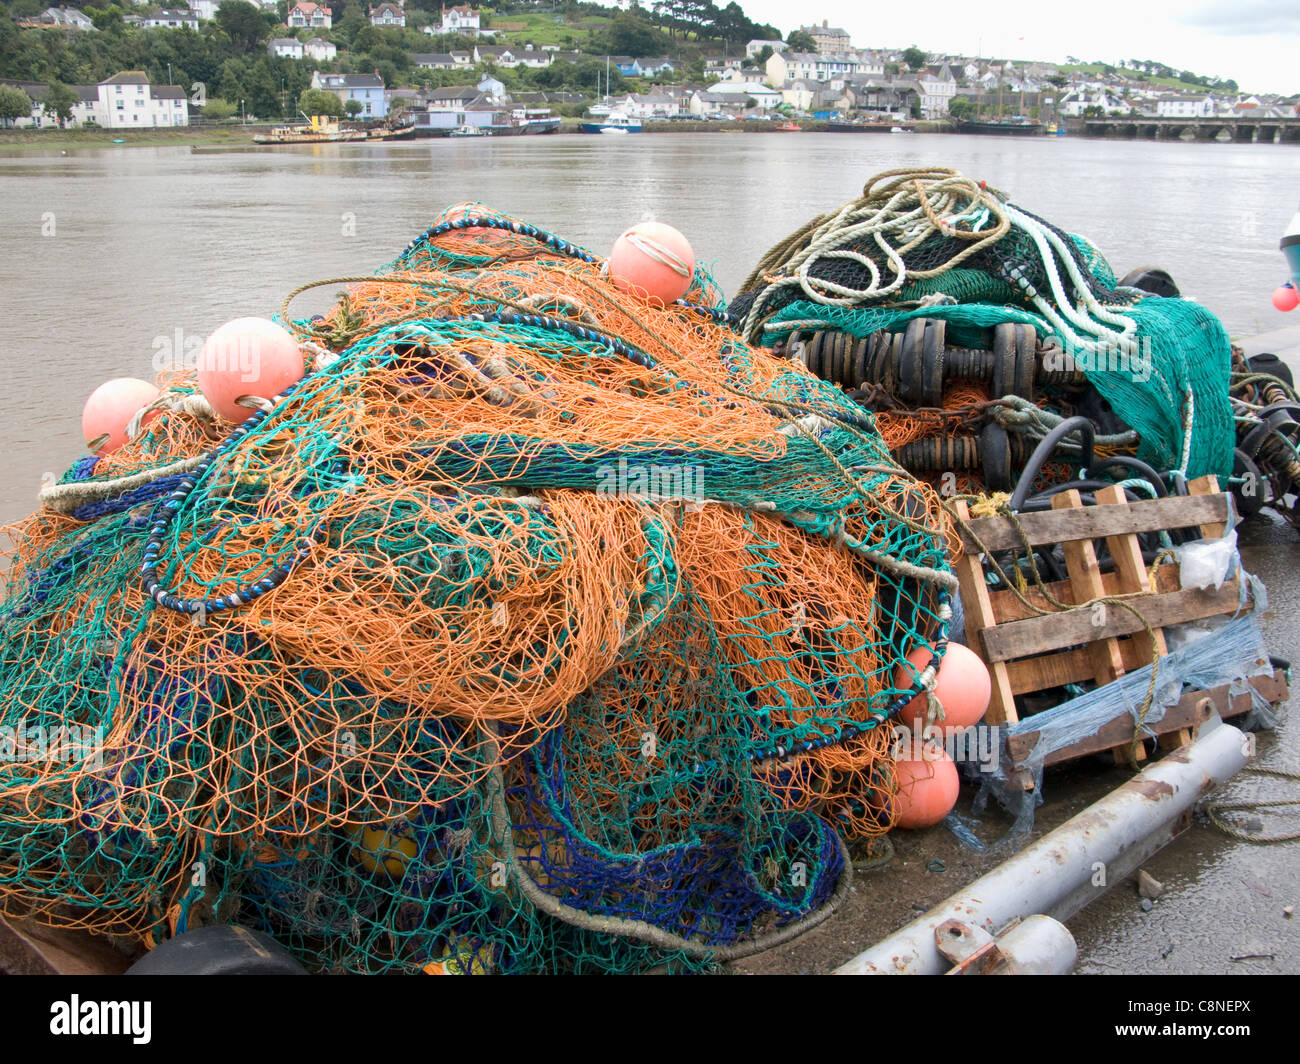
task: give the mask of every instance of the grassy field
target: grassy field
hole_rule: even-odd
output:
[[[516,12],[500,16],[500,21],[510,23],[527,23],[527,29],[510,31],[500,34],[500,41],[514,45],[532,43],[538,47],[549,45],[557,46],[565,50],[576,50],[579,45],[586,42],[589,35],[587,29],[577,29],[576,22],[606,27],[613,19],[599,16],[583,15],[575,18],[574,22],[566,22],[564,15],[547,12]]]
[[[1206,87],[1185,82],[1175,78],[1148,76],[1136,71],[1114,68],[1117,74],[1135,84],[1147,84],[1152,86],[1168,88],[1189,93],[1205,93],[1209,91]],[[1104,73],[1103,64],[1099,63],[1060,65],[1059,70],[1063,73],[1083,72],[1095,76]]]
[[[86,147],[166,146],[191,144],[204,145],[237,145],[251,143],[254,134],[262,131],[263,127],[234,125],[226,127],[189,127],[154,129],[137,131],[81,128],[68,130],[0,130],[0,151],[7,149],[22,150],[26,149],[51,150]],[[112,142],[119,138],[124,141],[121,145]]]

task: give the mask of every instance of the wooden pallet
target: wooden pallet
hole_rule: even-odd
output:
[[[1230,518],[1230,504],[1212,476],[1189,483],[1189,495],[1129,503],[1118,486],[1096,492],[1096,506],[1084,506],[1076,490],[1055,496],[1052,511],[1022,515],[1015,521],[1006,517],[972,518],[964,501],[956,504],[957,513],[969,527],[963,530],[963,554],[957,562],[968,644],[989,664],[993,692],[985,721],[996,726],[1018,721],[1015,697],[1087,681],[1104,684],[1151,663],[1153,653],[1166,654],[1164,627],[1238,611],[1240,599],[1239,580],[1227,580],[1220,589],[1181,589],[1177,564],[1170,559],[1149,572],[1142,558],[1137,533],[1196,527],[1205,538],[1221,538]],[[1109,603],[1067,612],[1058,611],[1039,588],[1031,586],[1022,593],[1029,603],[1052,612],[1038,614],[1010,590],[989,590],[976,540],[990,551],[1024,551],[1024,545],[1062,544],[1069,579],[1046,584],[1046,591],[1060,602],[1076,606],[1109,595],[1138,593],[1131,601],[1150,627],[1128,610]],[[1164,748],[1182,745],[1208,710],[1197,709],[1208,696],[1224,717],[1249,710],[1249,697],[1229,698],[1226,689],[1192,693],[1149,727]],[[1049,764],[1112,748],[1117,762],[1128,758],[1133,736],[1132,717],[1123,712],[1093,735],[1049,756]],[[1259,677],[1255,684],[1270,702],[1288,697],[1283,676]],[[1014,768],[1032,748],[1038,733],[1026,732],[1008,743]],[[1104,540],[1116,567],[1112,573],[1101,573],[1093,541]]]

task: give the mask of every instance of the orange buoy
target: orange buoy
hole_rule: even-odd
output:
[[[82,418],[83,435],[88,447],[101,437],[108,437],[91,449],[101,455],[110,454],[127,442],[126,428],[135,414],[158,398],[160,390],[150,382],[134,378],[116,378],[101,384],[90,396],[83,407]],[[153,411],[143,420],[150,420],[158,414]]]
[[[1277,311],[1288,312],[1294,310],[1300,303],[1300,293],[1294,284],[1288,282],[1275,289],[1272,295],[1272,302]]]
[[[663,223],[643,222],[628,229],[616,240],[608,260],[608,272],[617,289],[666,305],[682,297],[692,284],[694,270],[694,254],[690,244],[680,231]]]
[[[298,343],[288,331],[270,320],[254,317],[244,317],[226,323],[209,336],[198,357],[198,384],[202,393],[220,416],[233,423],[242,423],[254,412],[235,401],[244,395],[271,399],[304,376],[304,364]]]
[[[954,808],[959,792],[959,779],[956,765],[940,747],[930,742],[924,747],[920,759],[900,758],[894,762],[899,792],[892,798],[896,814],[895,826],[908,829],[925,828],[938,823]]]
[[[939,668],[935,694],[944,711],[944,719],[939,723],[943,728],[960,730],[972,726],[982,718],[988,707],[991,695],[991,679],[986,665],[975,653],[959,643],[949,643]],[[919,695],[899,712],[899,721],[912,728],[924,727],[927,704],[925,695]],[[918,673],[928,665],[932,655],[932,649],[924,644],[910,650],[906,658]],[[900,665],[895,673],[895,687],[906,690],[914,683],[912,671]]]

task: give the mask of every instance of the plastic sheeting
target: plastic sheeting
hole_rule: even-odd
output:
[[[1096,732],[1102,725],[1127,711],[1136,724],[1151,681],[1152,666],[1148,665],[1079,697],[998,730],[1000,758],[991,772],[986,765],[977,775],[982,784],[973,806],[977,817],[994,797],[1016,820],[1004,842],[1032,831],[1035,807],[1042,802],[1043,765],[1048,755]],[[1206,690],[1228,684],[1231,695],[1250,693],[1253,707],[1243,724],[1247,727],[1271,727],[1276,723],[1275,710],[1248,681],[1252,677],[1271,674],[1273,667],[1254,613],[1232,619],[1220,627],[1182,645],[1159,659],[1153,700],[1145,718],[1144,735],[1153,736],[1151,728],[1188,688]],[[1006,738],[1028,732],[1039,732],[1039,740],[1021,766],[1032,773],[1036,788],[1027,792],[1008,781]]]

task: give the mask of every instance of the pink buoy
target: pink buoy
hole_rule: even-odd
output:
[[[254,412],[236,402],[242,395],[271,399],[304,376],[304,362],[298,343],[288,331],[270,320],[246,316],[224,324],[209,336],[198,357],[198,384],[202,393],[220,416],[231,422],[242,423]]]
[[[610,278],[618,289],[666,305],[682,297],[691,286],[694,269],[694,252],[684,235],[671,226],[655,222],[644,222],[630,228],[616,240],[607,262]]]
[[[944,711],[944,720],[936,723],[945,729],[961,730],[976,724],[987,710],[991,696],[991,681],[987,666],[976,654],[961,644],[949,643],[939,668],[935,694]],[[919,695],[899,712],[899,720],[912,729],[923,728],[927,704],[924,695]],[[914,648],[906,655],[917,674],[928,665],[932,655],[931,647],[922,645]],[[899,665],[893,681],[898,689],[904,690],[913,685],[913,671]]]
[[[1292,283],[1288,282],[1275,289],[1272,295],[1272,302],[1276,309],[1283,312],[1293,311],[1300,303],[1300,292]]]
[[[901,758],[894,761],[898,790],[892,801],[895,814],[895,826],[908,829],[927,828],[941,821],[955,806],[960,788],[956,765],[940,747],[928,743],[919,759]]]
[[[100,437],[107,436],[107,440],[91,448],[99,455],[109,454],[128,442],[126,430],[134,415],[158,398],[161,391],[150,382],[134,378],[116,378],[101,384],[90,396],[83,407],[82,420],[83,435],[88,447]],[[155,411],[143,420],[149,420],[158,415]]]

